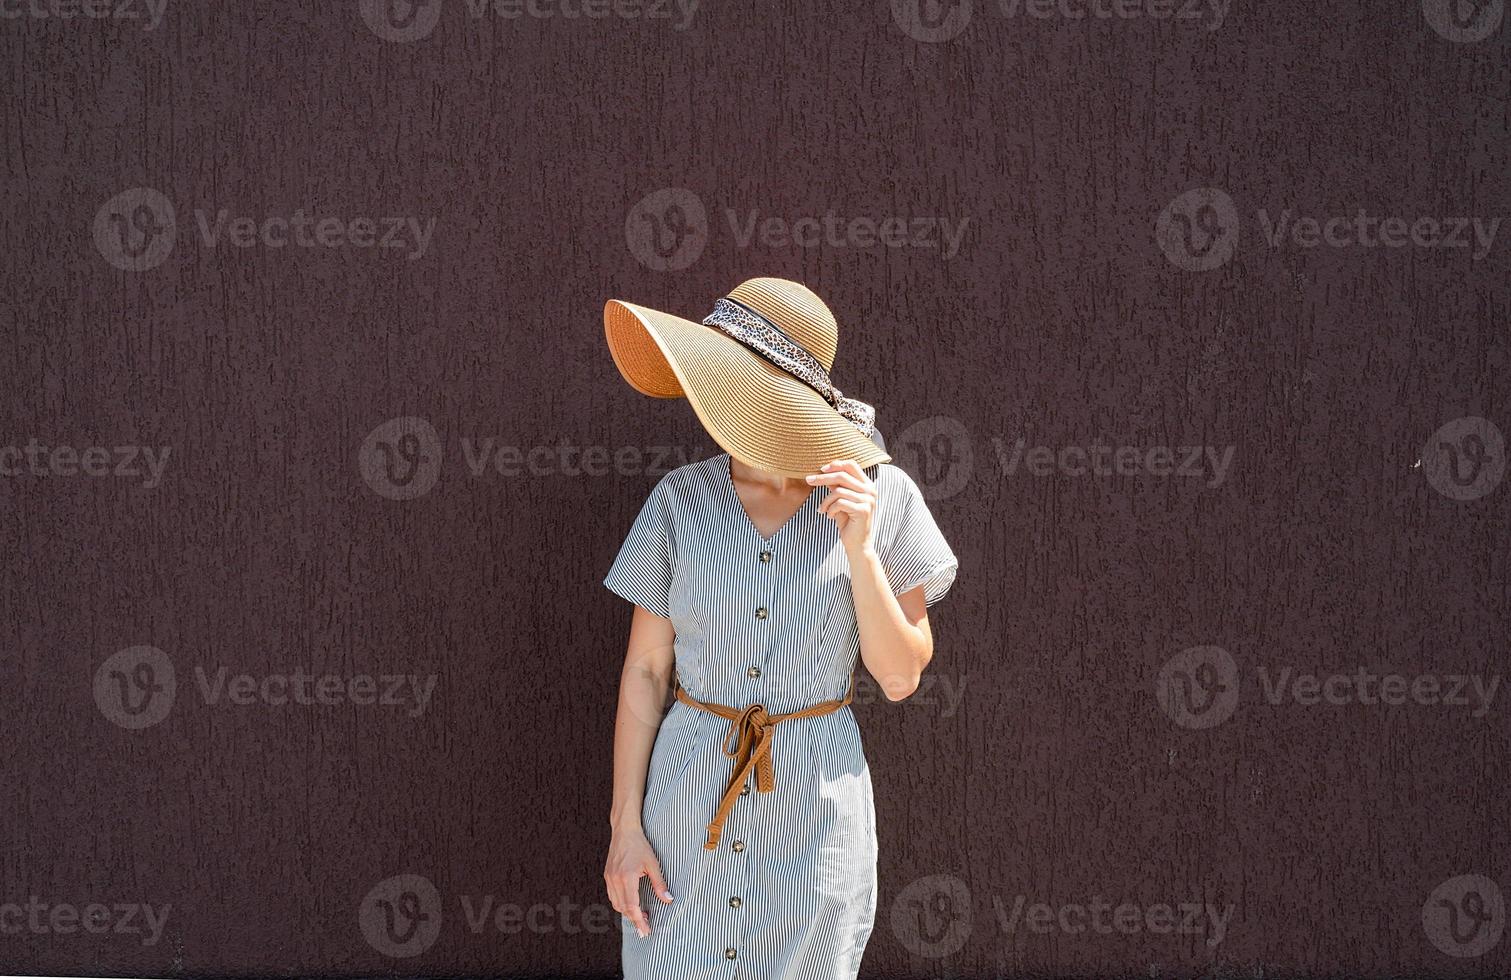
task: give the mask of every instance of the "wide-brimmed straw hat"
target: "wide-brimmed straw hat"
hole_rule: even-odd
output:
[[[614,360],[625,379],[642,394],[660,398],[686,397],[710,436],[733,457],[752,466],[794,478],[814,473],[834,459],[853,459],[865,468],[891,459],[874,437],[874,410],[865,403],[844,396],[829,379],[837,347],[837,322],[828,307],[806,286],[782,279],[762,278],[745,281],[717,303],[702,323],[619,300],[609,300],[604,311],[606,337]]]

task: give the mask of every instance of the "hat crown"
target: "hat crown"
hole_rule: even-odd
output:
[[[765,317],[815,357],[827,371],[832,370],[837,348],[837,323],[831,311],[818,296],[802,284],[777,278],[755,278],[742,283],[729,293],[729,297]]]

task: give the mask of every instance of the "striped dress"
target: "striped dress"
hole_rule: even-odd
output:
[[[729,815],[716,850],[705,850],[706,830],[734,768],[721,749],[730,722],[675,700],[661,723],[650,763],[641,821],[675,900],[666,906],[652,896],[647,878],[641,881],[642,904],[649,912],[651,935],[641,939],[627,920],[622,922],[622,965],[628,980],[829,980],[855,977],[875,919],[877,850],[872,786],[858,728],[849,707],[821,717],[794,719],[776,725],[772,750],[774,791],[757,793],[753,774]],[[759,702],[775,715],[844,696],[860,650],[847,558],[833,522],[817,510],[827,490],[818,487],[788,523],[767,539],[752,525],[733,487],[727,453],[675,469],[658,482],[636,519],[604,583],[614,593],[673,622],[677,675],[693,698],[739,708]],[[894,594],[922,586],[928,605],[942,597],[954,581],[957,563],[911,477],[890,464],[866,470],[877,486],[874,544]]]

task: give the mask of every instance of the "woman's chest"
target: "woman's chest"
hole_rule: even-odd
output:
[[[671,604],[674,619],[691,617],[701,624],[719,623],[728,628],[762,631],[821,626],[837,604],[851,608],[850,564],[832,521],[819,513],[801,513],[769,539],[755,532],[718,535],[703,534],[696,525],[678,531]]]

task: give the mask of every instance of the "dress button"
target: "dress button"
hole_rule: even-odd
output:
[[[768,551],[762,551],[759,556],[761,563],[770,563],[772,559],[772,552]]]
[[[742,900],[737,896],[729,898],[729,905],[733,908],[739,909],[742,904]]]
[[[737,951],[733,948],[726,948],[724,955],[727,959],[734,960],[737,956]]]
[[[743,841],[737,840],[732,843],[732,849],[738,853],[745,851],[745,845]]]
[[[750,792],[750,788],[748,783],[741,788],[740,795],[742,796],[748,796]]]
[[[747,671],[747,676],[751,678],[759,678],[762,672],[758,666],[751,666]]]
[[[768,617],[768,611],[766,607],[758,607],[755,614],[757,619],[764,620]]]

